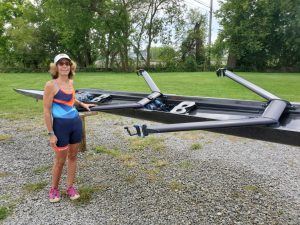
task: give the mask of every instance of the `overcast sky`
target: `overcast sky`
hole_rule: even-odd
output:
[[[210,1],[210,0],[184,0],[188,8],[195,8],[206,14],[209,19]],[[219,25],[216,19],[213,14],[212,23],[212,42],[214,42],[216,40],[218,31],[219,29]],[[213,12],[219,9],[219,5],[218,0],[213,0]]]

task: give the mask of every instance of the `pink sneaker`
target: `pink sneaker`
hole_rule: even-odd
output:
[[[52,187],[49,192],[49,200],[52,204],[53,203],[60,201],[60,193],[58,188],[54,188]]]
[[[71,200],[75,200],[79,198],[80,196],[77,190],[72,186],[70,186],[67,190],[67,194]]]

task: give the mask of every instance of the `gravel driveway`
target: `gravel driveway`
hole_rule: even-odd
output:
[[[79,154],[78,169],[76,185],[82,191],[83,199],[73,203],[64,195],[59,203],[52,204],[48,202],[48,193],[50,182],[53,153],[48,144],[42,118],[12,121],[0,119],[0,151],[1,155],[0,174],[0,202],[2,213],[6,218],[0,221],[4,224],[117,224],[245,224],[300,224],[300,148],[201,131],[185,132],[155,135],[142,139],[129,137],[122,128],[126,125],[151,123],[134,119],[103,114],[86,118],[87,144],[88,151]],[[64,191],[66,180],[66,170],[64,170],[60,189]]]

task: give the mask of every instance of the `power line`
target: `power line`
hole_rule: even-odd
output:
[[[197,3],[202,5],[208,8],[210,8],[210,6],[200,0],[192,0],[196,2],[197,2]]]
[[[198,4],[200,3],[195,4],[194,2],[186,1],[186,5],[187,4],[196,8],[200,8],[205,11],[208,12],[210,11],[205,7],[201,5]]]
[[[195,7],[197,7],[199,6],[195,4],[192,2],[186,1],[185,3],[188,5]]]

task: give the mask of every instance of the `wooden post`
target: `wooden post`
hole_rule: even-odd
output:
[[[85,121],[85,117],[95,115],[97,115],[97,112],[83,112],[79,114],[82,122],[82,127],[83,131],[82,140],[79,147],[79,151],[84,152],[87,150],[86,147],[86,130]]]

